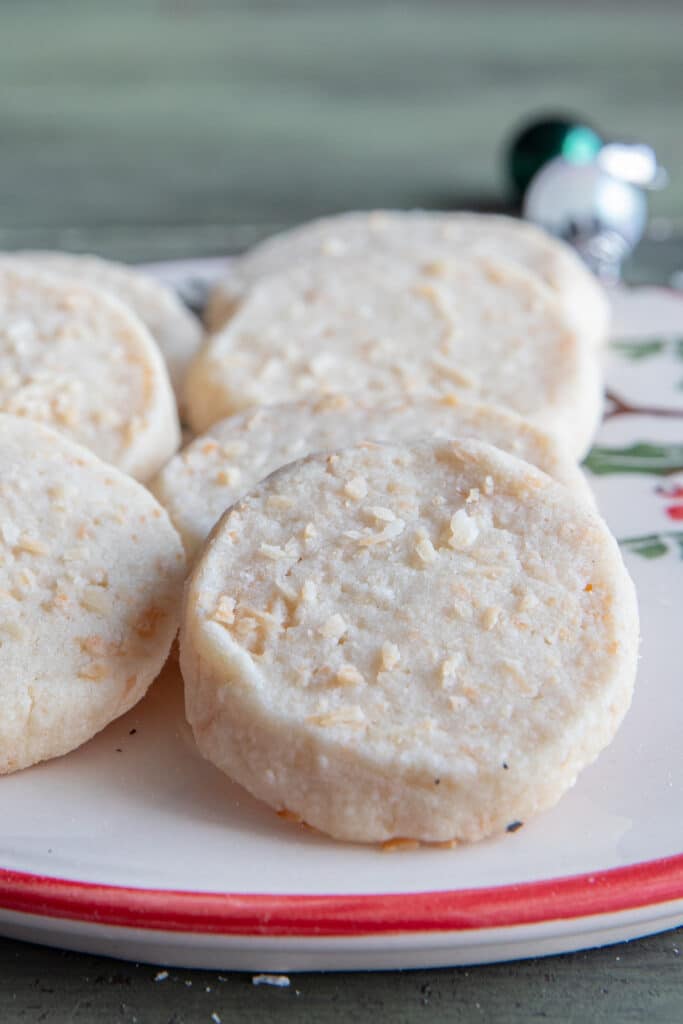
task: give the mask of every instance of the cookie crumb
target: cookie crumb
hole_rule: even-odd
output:
[[[351,664],[346,663],[336,672],[336,682],[342,686],[363,684],[365,680],[357,668]]]
[[[450,524],[451,535],[448,541],[449,546],[457,550],[463,550],[471,546],[477,538],[479,534],[479,529],[477,524],[473,517],[469,516],[465,509],[461,508],[451,517]]]
[[[281,988],[286,988],[290,986],[290,978],[286,975],[264,974],[259,974],[252,977],[252,983],[254,986],[265,985]],[[218,1020],[215,1024],[221,1024]]]
[[[361,728],[365,723],[365,716],[361,708],[357,705],[341,707],[336,710],[325,713],[311,715],[306,718],[307,724],[315,725],[323,728],[327,728],[337,726],[346,726],[354,728]]]
[[[492,606],[485,609],[482,615],[481,623],[484,630],[489,631],[495,627],[499,619],[501,611],[499,607]]]
[[[393,522],[396,518],[393,512],[385,507],[378,506],[374,507],[367,508],[368,513],[375,519],[384,522]]]
[[[462,661],[462,655],[452,655],[443,660],[440,667],[440,673],[442,689],[454,681],[457,670]]]
[[[96,586],[90,586],[85,589],[80,599],[81,606],[90,611],[100,614],[105,614],[109,611],[110,603],[105,591],[101,588]]]
[[[344,494],[356,501],[363,499],[367,494],[367,483],[364,477],[358,476],[349,480],[344,487]]]
[[[348,629],[347,625],[343,618],[340,614],[336,613],[328,618],[319,628],[319,632],[322,636],[334,639],[339,639]]]
[[[383,642],[381,649],[381,669],[384,671],[391,671],[400,662],[400,651],[396,644],[389,642]]]
[[[287,557],[287,554],[281,546],[264,543],[261,543],[259,547],[259,552],[262,556],[275,561],[283,559]]]
[[[235,620],[235,614],[236,602],[234,598],[224,594],[219,597],[216,607],[211,617],[215,621],[224,625],[232,625]]]
[[[424,530],[418,530],[417,539],[414,550],[419,560],[425,564],[432,564],[437,558],[437,552],[434,546]]]

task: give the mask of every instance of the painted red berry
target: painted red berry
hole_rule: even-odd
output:
[[[673,505],[666,508],[666,513],[669,517],[671,519],[675,521],[683,521],[683,505]]]

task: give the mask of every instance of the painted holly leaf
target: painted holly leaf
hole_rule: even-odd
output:
[[[638,442],[628,447],[622,448],[613,448],[597,446],[593,447],[584,461],[584,466],[596,475],[604,475],[614,473],[639,473],[657,475],[664,475],[683,471],[683,444],[667,444],[659,445],[646,442]]]
[[[645,558],[652,559],[660,557],[666,554],[669,550],[667,544],[656,534],[651,535],[624,539],[620,541],[621,546],[628,550]]]
[[[679,361],[683,361],[683,338],[679,338],[675,344],[675,352],[676,356]],[[683,390],[683,378],[678,382],[677,387],[678,389]]]
[[[683,532],[665,532],[620,539],[619,543],[624,549],[647,559],[655,559],[677,550],[680,557],[683,561]]]
[[[670,349],[673,356],[677,359],[683,361],[683,337],[675,337],[673,338],[650,338],[635,340],[619,340],[611,342],[610,347],[624,358],[633,361],[642,361],[661,354]]]
[[[611,348],[620,354],[625,358],[635,361],[643,360],[664,352],[667,346],[667,341],[664,339],[648,339],[637,341],[615,341],[611,343]]]

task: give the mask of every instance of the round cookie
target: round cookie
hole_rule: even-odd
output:
[[[165,512],[140,484],[53,431],[29,421],[0,414],[0,774],[9,772],[73,750],[135,704],[161,670],[177,630],[185,560],[180,542]]]
[[[188,717],[201,753],[275,810],[285,810],[335,838],[362,842],[409,838],[426,841],[475,840],[513,828],[556,802],[612,738],[629,705],[636,668],[639,625],[634,590],[616,543],[599,517],[539,470],[482,442],[436,440],[407,447],[370,444],[301,460],[273,474],[228,511],[213,533],[186,589],[180,644]]]
[[[567,244],[526,222],[506,216],[476,213],[451,213],[432,211],[387,211],[353,212],[315,220],[267,239],[250,250],[236,261],[234,275],[217,285],[211,293],[205,316],[209,330],[216,331],[226,322],[234,307],[236,289],[263,276],[289,268],[299,261],[311,259],[325,260],[377,251],[413,258],[418,249],[427,258],[468,256],[474,254],[506,259],[535,273],[558,295],[568,317],[581,336],[592,342],[603,343],[607,337],[610,313],[604,289]]]
[[[338,392],[365,394],[377,403],[400,393],[448,393],[458,389],[471,398],[509,407],[557,436],[574,456],[584,455],[599,420],[602,390],[597,354],[570,329],[556,296],[533,274],[511,264],[478,255],[462,261],[414,263],[377,252],[364,258],[335,259],[334,264],[313,260],[256,282],[245,294],[236,312],[223,330],[209,339],[192,365],[187,380],[186,401],[190,425],[199,434],[212,423],[249,405],[268,404]]]
[[[105,289],[119,299],[132,310],[147,327],[158,345],[166,363],[174,390],[180,396],[188,367],[198,350],[202,340],[202,332],[200,324],[171,289],[132,267],[92,255],[45,251],[22,251],[10,254],[13,260],[18,259],[30,266],[53,273],[63,274],[73,279]]]
[[[327,451],[354,445],[361,441],[409,441],[425,436],[481,439],[536,465],[590,502],[593,498],[583,473],[551,437],[512,412],[494,406],[466,401],[455,395],[440,397],[408,397],[377,405],[342,394],[317,400],[259,407],[218,422],[169,461],[148,486],[167,510],[183,541],[188,559],[192,560],[224,511],[259,481],[281,466],[317,451]]]
[[[163,360],[147,329],[131,311],[109,293],[71,279],[34,270],[21,261],[0,260],[0,411],[49,424],[137,479],[148,480],[177,449],[180,438],[177,409]]]

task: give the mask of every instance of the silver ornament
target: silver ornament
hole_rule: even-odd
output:
[[[642,188],[610,172],[625,166],[624,154],[615,153],[614,147],[604,147],[596,159],[584,164],[571,163],[562,157],[555,158],[544,165],[531,181],[524,198],[523,216],[570,243],[594,271],[603,278],[614,279],[619,277],[622,262],[642,238],[647,222],[647,200]],[[631,176],[644,185],[644,163],[633,159],[630,166]],[[610,151],[603,167],[601,159],[606,150]],[[628,152],[636,147],[622,146]]]

